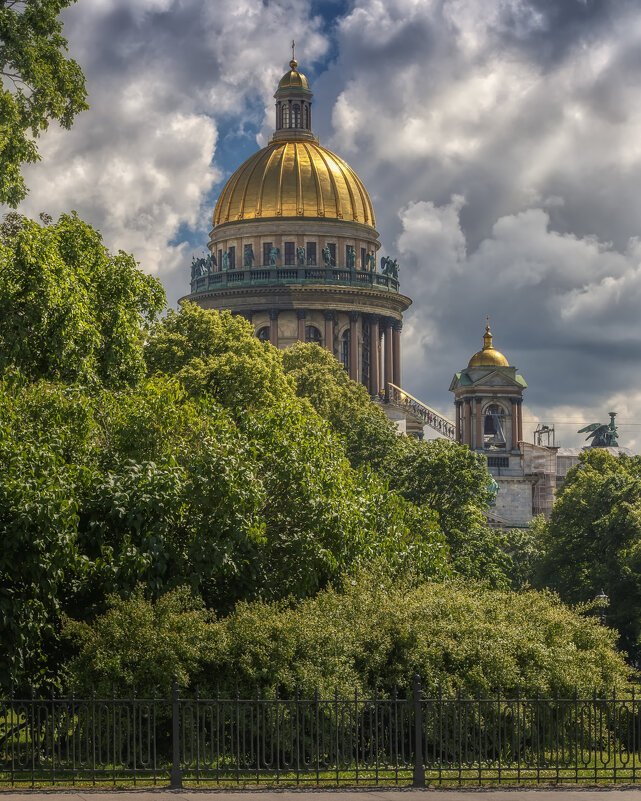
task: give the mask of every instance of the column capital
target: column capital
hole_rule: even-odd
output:
[[[357,322],[359,318],[360,314],[360,312],[354,311],[350,311],[349,314],[349,318],[351,322]]]
[[[278,320],[279,314],[279,310],[277,309],[271,309],[269,313],[270,320]]]
[[[306,319],[307,314],[307,310],[305,309],[297,309],[296,313],[297,315],[297,319],[301,320],[302,319]]]
[[[403,322],[401,321],[395,320],[391,323],[393,330],[401,332],[403,326]]]
[[[335,317],[335,311],[333,310],[326,310],[328,309],[324,310],[324,317],[326,321],[334,321]]]
[[[373,324],[379,324],[381,319],[379,315],[375,314],[368,314],[367,317],[370,323]]]

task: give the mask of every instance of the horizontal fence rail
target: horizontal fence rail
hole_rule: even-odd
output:
[[[424,698],[417,677],[408,696],[341,697],[245,698],[181,698],[175,678],[170,698],[96,698],[8,698],[0,701],[0,786],[167,784],[175,788],[196,784],[225,785],[452,785],[639,782],[641,711],[637,696],[572,698],[462,698]]]

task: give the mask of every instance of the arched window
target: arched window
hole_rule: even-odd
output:
[[[483,447],[487,449],[506,450],[505,424],[505,411],[499,404],[491,404],[484,410],[483,427]]]
[[[256,335],[258,339],[262,342],[270,342],[270,326],[262,326],[258,331]]]
[[[300,104],[296,103],[292,105],[292,127],[297,128],[301,128],[301,113]]]
[[[305,103],[303,107],[303,112],[304,128],[308,130],[310,128],[309,119],[309,106]]]
[[[282,115],[282,123],[281,128],[289,128],[289,107],[288,103],[283,104],[281,113]]]
[[[305,326],[305,341],[308,343],[314,343],[320,345],[322,340],[321,332],[316,326],[310,325]]]
[[[346,329],[341,337],[340,346],[340,360],[347,372],[349,372],[350,366],[350,345],[351,333],[349,329]]]

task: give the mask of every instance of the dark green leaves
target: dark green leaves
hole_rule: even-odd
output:
[[[52,119],[65,128],[70,128],[76,114],[87,108],[84,75],[76,62],[66,57],[67,41],[62,35],[62,24],[59,19],[60,12],[71,5],[74,0],[0,0],[0,74],[2,78],[0,89],[0,202],[15,207],[28,194],[20,171],[23,164],[36,162],[39,158],[35,140]]]
[[[31,220],[16,220],[0,232],[0,371],[12,366],[18,368],[28,377],[96,385],[117,386],[136,383],[144,373],[143,350],[143,328],[164,306],[165,294],[158,281],[138,270],[134,258],[122,252],[113,255],[104,247],[100,234],[73,214],[61,216],[56,224],[42,226]]]

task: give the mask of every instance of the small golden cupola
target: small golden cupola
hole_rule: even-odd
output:
[[[312,99],[313,95],[306,76],[297,70],[298,64],[294,56],[295,52],[295,42],[292,40],[292,59],[289,63],[290,70],[284,74],[279,83],[274,97],[276,101],[276,122],[273,140],[286,139],[314,139],[311,126]]]
[[[506,357],[493,347],[493,337],[490,328],[489,321],[489,317],[486,317],[486,329],[483,337],[484,343],[482,350],[475,353],[468,363],[468,368],[475,367],[489,366],[500,367],[508,367],[509,363]]]

